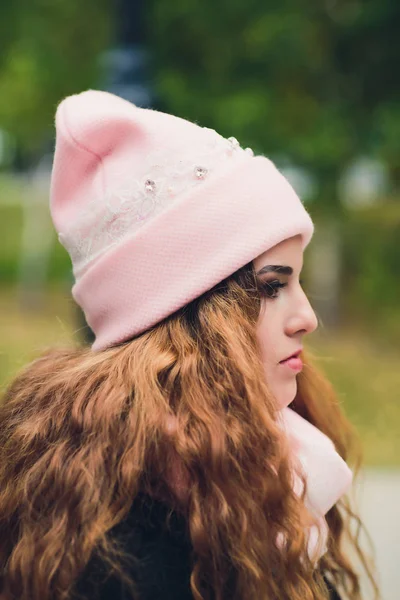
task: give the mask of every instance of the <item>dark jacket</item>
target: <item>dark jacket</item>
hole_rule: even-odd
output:
[[[137,497],[127,518],[112,530],[112,534],[121,544],[126,554],[137,557],[140,561],[140,567],[131,565],[129,573],[137,584],[141,600],[194,600],[190,590],[191,556],[191,545],[187,534],[185,519],[173,511],[170,521],[171,526],[167,527],[166,520],[169,509],[165,503],[153,499],[143,494]],[[76,586],[76,591],[89,600],[131,600],[132,596],[126,590],[117,577],[105,577],[105,567],[99,559],[93,557]],[[341,600],[336,591],[330,588],[330,600]]]

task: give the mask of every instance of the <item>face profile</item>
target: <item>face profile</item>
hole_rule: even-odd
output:
[[[296,375],[302,370],[301,355],[304,335],[314,332],[318,325],[317,318],[301,286],[300,276],[303,264],[303,253],[300,234],[298,235],[283,241],[260,255],[253,261],[261,291],[261,309],[257,325],[257,335],[267,383],[280,408],[288,406],[294,399],[297,389]],[[285,360],[293,355],[290,360]]]

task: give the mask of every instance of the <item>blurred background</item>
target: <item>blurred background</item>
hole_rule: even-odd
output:
[[[363,444],[366,468],[359,486],[361,510],[374,541],[384,600],[398,599],[400,546],[400,107],[399,58],[400,4],[394,0],[140,0],[23,0],[12,3],[0,0],[0,387],[4,387],[21,366],[51,344],[90,343],[90,332],[69,293],[73,280],[69,258],[56,239],[48,212],[49,182],[54,144],[54,115],[58,103],[66,96],[90,88],[109,90],[141,106],[167,111],[209,127],[273,159],[295,188],[315,221],[317,231],[305,255],[304,277],[306,290],[319,318],[320,327],[307,344],[337,389],[344,409],[359,432]]]

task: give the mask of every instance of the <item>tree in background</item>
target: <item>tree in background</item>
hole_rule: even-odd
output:
[[[214,127],[226,135],[235,135],[245,144],[282,160],[286,157],[313,172],[319,184],[318,196],[324,209],[338,211],[339,205],[336,184],[340,174],[354,157],[366,153],[382,157],[387,162],[396,186],[400,186],[400,113],[398,72],[400,45],[397,40],[400,27],[400,3],[387,0],[243,0],[148,0],[145,6],[147,13],[146,39],[154,57],[155,86],[165,109]],[[64,96],[98,84],[101,80],[99,56],[114,43],[116,0],[19,0],[0,5],[0,126],[15,135],[25,157],[35,153],[51,133],[55,106]]]
[[[385,158],[399,185],[399,141],[400,115],[398,69],[400,54],[398,35],[400,27],[400,4],[389,0],[278,0],[266,2],[258,0],[185,0],[149,0],[148,30],[155,57],[156,81],[158,92],[168,110],[216,128],[225,135],[235,135],[245,144],[276,157],[288,157],[296,163],[311,170],[319,183],[318,195],[324,210],[337,212],[340,208],[336,183],[344,168],[359,154],[376,154]]]
[[[98,59],[100,53],[110,45],[113,12],[111,3],[107,0],[18,0],[14,2],[0,2],[0,9],[0,113],[0,127],[9,131],[16,139],[23,166],[27,166],[36,159],[53,135],[53,119],[56,106],[63,97],[98,84],[100,67]]]

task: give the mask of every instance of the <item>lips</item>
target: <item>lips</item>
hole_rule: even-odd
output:
[[[280,363],[281,366],[290,368],[292,370],[296,372],[300,372],[303,368],[303,364],[301,358],[292,357]]]
[[[290,359],[294,358],[298,358],[300,353],[302,352],[302,348],[299,349],[290,355],[288,356],[284,359],[279,362],[282,363]]]
[[[279,364],[290,369],[291,370],[297,373],[301,371],[303,367],[302,359],[299,356],[303,349],[304,348],[300,348],[285,359],[281,360]]]

